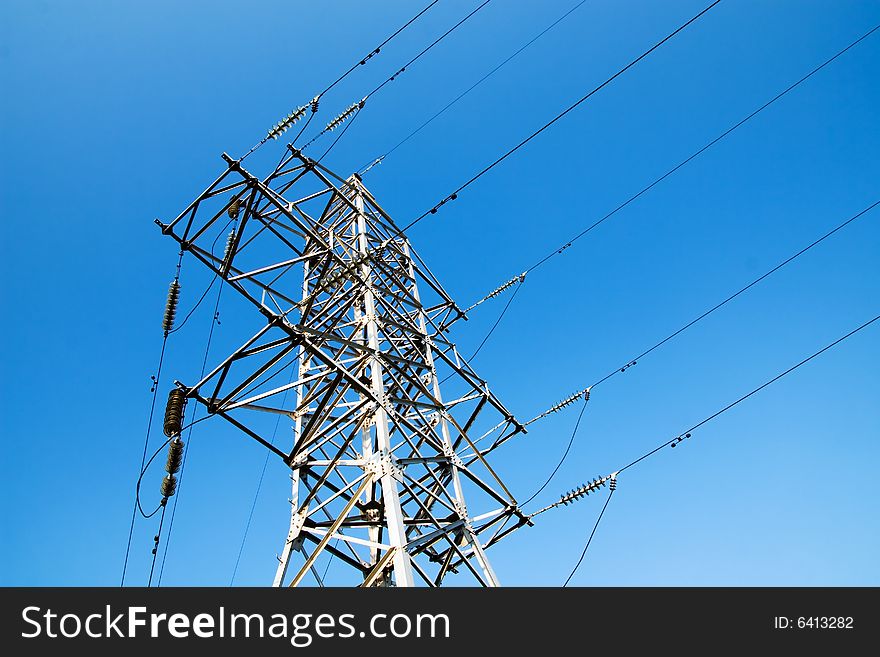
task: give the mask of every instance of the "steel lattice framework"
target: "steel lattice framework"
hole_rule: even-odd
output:
[[[266,324],[192,387],[178,383],[188,396],[279,456],[291,468],[292,490],[290,523],[274,582],[275,586],[322,582],[315,563],[329,554],[348,567],[349,583],[364,586],[440,585],[453,572],[487,587],[499,584],[484,549],[529,521],[486,458],[494,448],[524,429],[460,355],[448,337],[448,328],[464,315],[356,175],[344,180],[291,146],[272,174],[260,180],[224,153],[228,168],[175,220],[159,227],[264,315]],[[287,445],[278,448],[252,424],[253,412],[288,416],[294,428]],[[216,254],[211,247],[228,215],[235,222],[224,253]],[[279,385],[275,377],[283,367],[299,367],[289,384]]]

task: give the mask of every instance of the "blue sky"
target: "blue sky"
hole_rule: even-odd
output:
[[[3,3],[0,41],[2,248],[2,420],[4,444],[0,583],[7,585],[113,585],[119,582],[153,373],[161,339],[161,314],[177,251],[152,222],[174,218],[223,168],[219,153],[241,154],[290,109],[306,101],[421,7],[416,2],[12,2]],[[519,418],[526,419],[610,371],[879,197],[880,31],[528,278],[475,367]],[[880,339],[876,324],[698,431],[681,449],[665,450],[625,474],[574,585],[880,585],[880,499],[876,487]],[[410,232],[411,241],[454,297],[465,306],[529,265],[879,22],[880,6],[873,1],[726,1]],[[880,218],[875,210],[594,393],[571,455],[536,503],[547,503],[586,479],[613,471],[877,314],[880,307]],[[703,2],[590,1],[364,177],[365,183],[400,225],[420,214],[497,156],[700,10]],[[496,0],[374,98],[325,162],[344,176],[383,152],[577,2]],[[204,423],[195,432],[162,584],[228,585],[264,457],[260,448],[218,424]],[[502,583],[510,585],[559,585],[576,561],[602,502],[593,496],[518,533],[489,552]],[[444,0],[324,99],[326,118],[355,101],[478,3]],[[288,483],[283,466],[269,466],[235,584],[268,585],[286,530]],[[496,452],[497,468],[521,500],[527,498],[557,462],[577,416],[573,407]],[[198,373],[211,312],[207,305],[168,347],[168,376],[192,381]],[[496,300],[456,327],[455,338],[466,354],[476,347],[502,307]],[[154,525],[141,521],[136,530],[128,583],[145,584]],[[213,357],[241,340],[234,306],[222,306]],[[184,271],[184,309],[204,280],[193,263]],[[159,498],[157,473],[145,483],[146,499]],[[253,165],[278,157],[280,144],[271,144]]]

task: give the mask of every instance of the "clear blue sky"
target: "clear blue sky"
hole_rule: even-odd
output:
[[[304,102],[422,6],[415,2],[59,2],[10,0],[0,8],[2,255],[2,518],[0,584],[114,585],[119,581],[167,286],[177,253],[152,220],[174,218],[223,168],[219,153],[241,154],[288,110]],[[876,34],[530,277],[475,366],[509,407],[524,420],[611,370],[880,196],[880,32]],[[880,495],[877,490],[880,329],[875,325],[700,430],[691,441],[626,472],[575,583],[585,585],[880,585]],[[455,298],[467,305],[600,216],[878,22],[880,4],[867,1],[726,1],[411,232],[412,242]],[[623,465],[873,316],[880,310],[880,215],[875,211],[595,392],[569,460],[536,503]],[[702,8],[700,1],[597,0],[584,6],[367,175],[366,184],[400,224],[421,213],[491,160]],[[344,175],[385,150],[576,2],[496,0],[372,100],[326,162]],[[259,447],[219,423],[204,423],[194,435],[163,584],[228,584],[264,456]],[[490,552],[503,584],[559,585],[579,555],[603,499],[590,497],[509,538]],[[356,100],[477,3],[443,0],[426,16],[324,99],[328,115]],[[548,475],[568,439],[577,411],[569,408],[495,453],[497,468],[522,500]],[[269,584],[287,527],[287,480],[283,466],[270,464],[236,584]],[[196,379],[211,311],[207,306],[169,346],[167,373],[186,382]],[[502,306],[496,301],[454,329],[465,354],[477,345]],[[154,525],[138,524],[128,583],[145,584]],[[241,340],[234,307],[223,307],[213,357]],[[204,280],[190,262],[181,304],[186,309]],[[145,499],[158,501],[158,471],[145,482]]]

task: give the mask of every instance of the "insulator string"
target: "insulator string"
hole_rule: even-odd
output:
[[[163,336],[155,375],[151,375],[152,382],[150,407],[144,441],[140,471],[134,497],[133,507],[122,572],[120,586],[124,586],[138,510],[140,509],[139,492],[140,481],[147,463],[147,455],[150,436],[151,432],[162,371],[169,333],[163,330]],[[180,249],[176,263],[174,280],[179,282],[184,252]]]
[[[161,586],[164,569],[170,546],[176,513],[180,497],[180,490],[189,453],[192,447],[193,426],[199,421],[191,421],[189,427],[187,437],[187,446],[183,453],[177,485],[177,494],[174,499],[168,530],[168,535],[166,539],[158,579],[157,586]],[[224,286],[221,285],[218,291],[208,334],[199,381],[203,378],[207,367],[207,362],[216,325],[219,325],[219,306]],[[202,419],[209,418],[211,414],[206,414]],[[191,417],[194,420],[195,414],[195,409]]]

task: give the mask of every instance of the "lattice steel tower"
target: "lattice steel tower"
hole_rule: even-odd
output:
[[[495,586],[499,582],[484,552],[487,547],[529,521],[485,458],[494,448],[524,429],[459,355],[447,336],[449,326],[464,315],[356,175],[344,180],[292,147],[270,176],[260,180],[224,154],[228,169],[175,220],[161,228],[263,314],[266,324],[193,386],[177,385],[214,416],[221,417],[283,459],[291,470],[292,490],[290,522],[274,581],[275,586],[322,582],[317,565],[329,555],[347,567],[349,584],[368,586],[439,585],[454,572],[467,583]],[[294,431],[277,448],[250,420],[255,412],[289,416]],[[214,253],[212,246],[230,221],[233,226],[223,253]],[[280,385],[276,376],[286,367],[298,368],[290,383]]]

